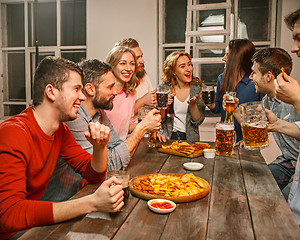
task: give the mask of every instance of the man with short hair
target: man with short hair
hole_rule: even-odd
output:
[[[300,115],[300,86],[298,81],[289,76],[288,73],[281,73],[277,76],[277,80],[275,81],[276,89],[276,97],[284,102],[292,104],[297,110]],[[294,176],[292,183],[288,185],[285,189],[290,187],[288,198],[288,202],[291,209],[299,225],[300,225],[300,186],[299,182],[300,178],[300,154],[298,158]],[[294,43],[292,47],[291,52],[295,53],[300,58],[300,8],[295,11],[289,14],[285,18],[285,22],[290,30],[292,30],[292,36]],[[295,132],[291,127],[291,132]],[[289,129],[286,126],[285,129]],[[297,126],[300,127],[300,124]]]
[[[104,110],[111,110],[113,107],[113,100],[116,94],[114,87],[115,83],[112,71],[111,66],[94,58],[93,60],[85,60],[79,63],[84,75],[83,80],[83,92],[86,98],[80,106],[77,119],[72,121],[66,122],[77,142],[84,149],[90,153],[94,152],[92,146],[84,137],[84,133],[88,128],[89,122],[99,122],[109,127],[111,131],[110,138],[107,145],[108,163],[108,170],[125,169],[141,140],[147,132],[153,132],[159,130],[160,126],[160,115],[158,110],[152,110],[136,127],[124,142],[120,138],[115,131]],[[60,201],[67,199],[74,195],[80,186],[82,179],[80,175],[76,173],[60,158],[59,158],[54,172],[50,180],[46,190],[42,198],[43,200]]]
[[[0,238],[6,239],[18,231],[36,226],[47,225],[68,220],[87,213],[99,211],[110,212],[115,212],[121,209],[123,205],[123,192],[121,182],[116,178],[111,178],[104,182],[94,193],[81,198],[57,203],[39,200],[45,190],[56,163],[57,157],[61,156],[74,170],[80,173],[87,182],[100,183],[104,180],[107,166],[107,144],[110,134],[110,129],[99,123],[90,123],[88,130],[83,134],[93,147],[93,156],[85,151],[76,142],[69,129],[63,122],[76,119],[79,106],[86,99],[82,92],[82,73],[80,68],[74,63],[63,58],[45,57],[37,67],[34,79],[34,87],[33,106],[26,109],[21,113],[4,121],[0,125]],[[117,185],[110,188],[113,183]]]
[[[136,89],[136,96],[135,113],[137,113],[140,108],[146,106],[154,106],[156,103],[156,96],[155,94],[156,90],[153,90],[153,88],[150,80],[145,70],[144,65],[143,53],[140,47],[138,42],[135,39],[131,38],[125,38],[116,43],[115,46],[125,46],[131,48],[134,52],[136,56],[137,60],[138,67],[136,75],[139,80],[139,84],[137,88]]]
[[[262,99],[266,108],[271,110],[276,116],[278,118],[292,123],[300,121],[300,117],[293,105],[287,104],[282,102],[275,97],[275,85],[274,80],[281,71],[282,66],[289,75],[292,69],[292,60],[289,54],[284,50],[280,48],[266,48],[256,52],[252,58],[253,63],[252,70],[250,77],[255,85],[256,92],[268,94]],[[299,141],[294,138],[278,132],[274,132],[273,135],[278,146],[282,150],[282,155],[278,156],[273,162],[268,165],[277,183],[281,190],[288,184],[295,171],[295,168],[298,155]],[[270,112],[268,116],[272,116]]]

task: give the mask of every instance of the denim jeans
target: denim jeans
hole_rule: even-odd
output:
[[[186,137],[186,133],[178,131],[176,132],[172,132],[171,139],[174,140],[187,140]]]

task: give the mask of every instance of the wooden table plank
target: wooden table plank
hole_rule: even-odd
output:
[[[298,224],[292,214],[290,209],[281,192],[267,165],[256,162],[247,157],[246,159],[242,159],[241,162],[246,191],[248,196],[249,205],[252,217],[254,231],[256,239],[300,239],[300,232]],[[249,152],[244,150],[240,150],[244,158]],[[253,151],[253,155],[259,155],[257,151]]]
[[[245,191],[241,174],[241,167],[236,153],[233,157],[226,157],[216,156],[215,163],[212,190],[208,228],[207,239],[254,239],[254,238],[247,200],[245,195]]]
[[[206,197],[199,200],[187,203],[183,203],[177,204],[177,208],[174,212],[170,214],[168,221],[166,225],[163,233],[161,239],[176,239],[180,240],[189,239],[189,240],[196,239],[198,240],[205,239],[207,228],[207,222],[209,210],[210,192]],[[192,161],[197,162],[204,164],[204,168],[199,171],[188,171],[183,168],[183,163],[191,161],[191,160],[192,159],[171,156],[166,163],[162,169],[162,171],[167,172],[192,173],[197,176],[202,178],[211,183],[212,177],[214,159],[206,159],[202,156],[203,157],[194,158]]]
[[[121,212],[110,214],[101,214],[96,218],[82,216],[66,222],[49,226],[33,228],[23,235],[20,239],[46,239],[50,240],[65,239],[148,239],[234,239],[300,239],[299,227],[259,151],[250,151],[242,150],[236,151],[234,156],[228,157],[217,157],[213,159],[205,159],[203,156],[191,159],[160,153],[155,149],[147,148],[147,141],[145,137],[141,142],[127,169],[130,173],[132,178],[140,175],[159,172],[173,173],[193,173],[197,176],[202,177],[210,183],[211,189],[210,193],[204,198],[193,202],[177,204],[176,210],[172,213],[163,215],[154,213],[149,210],[145,200],[140,200],[134,196],[130,196],[128,202]],[[183,168],[183,163],[192,161],[205,164],[201,171],[188,171]],[[97,189],[98,185],[88,185],[73,197],[77,198],[92,193]]]

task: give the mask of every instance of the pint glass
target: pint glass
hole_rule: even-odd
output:
[[[260,102],[251,102],[245,103],[240,105],[240,110],[242,119],[242,123],[241,125],[243,138],[245,149],[252,150],[256,150],[264,148],[269,146],[268,134],[267,129],[267,124],[265,110],[263,102],[259,101]]]
[[[122,180],[122,185],[124,193],[123,196],[124,196],[124,200],[123,200],[126,205],[128,198],[130,194],[129,185],[130,175],[128,171],[122,170],[111,170],[106,173],[106,179],[108,179],[114,176],[120,180],[121,182]],[[113,187],[113,186],[114,185],[110,186]]]
[[[226,110],[225,108],[226,112],[225,122],[231,123],[234,122],[233,118],[233,114],[235,107],[235,102],[234,98],[236,97],[236,92],[226,92],[225,94]]]
[[[232,123],[227,123],[221,122],[216,124],[216,154],[220,156],[229,156],[233,154],[234,153],[235,135],[234,128],[234,124]]]

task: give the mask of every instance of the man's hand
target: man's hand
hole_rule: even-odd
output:
[[[94,211],[105,212],[115,212],[119,210],[124,206],[123,197],[124,192],[122,189],[122,182],[115,177],[112,177],[107,180],[103,182],[97,190],[92,194],[94,206]]]
[[[145,127],[147,132],[155,132],[160,130],[161,120],[160,110],[154,109],[150,111],[145,117],[138,125],[140,124]]]
[[[155,106],[157,102],[156,95],[157,90],[156,89],[152,91],[151,91],[146,94],[141,98],[143,102],[143,106],[153,106],[153,107]]]
[[[268,127],[267,127],[269,132],[277,132],[278,130],[278,120],[280,120],[271,110],[267,109],[265,109],[266,115],[267,118],[269,123],[268,122]]]
[[[293,104],[295,108],[297,108],[295,105],[300,103],[300,86],[298,82],[296,80],[289,76],[285,73],[280,73],[277,77],[274,82],[275,83],[276,97],[280,100],[289,104]]]
[[[92,122],[88,125],[89,130],[84,132],[85,136],[90,143],[94,146],[106,146],[110,137],[110,128],[97,122],[96,123]]]

